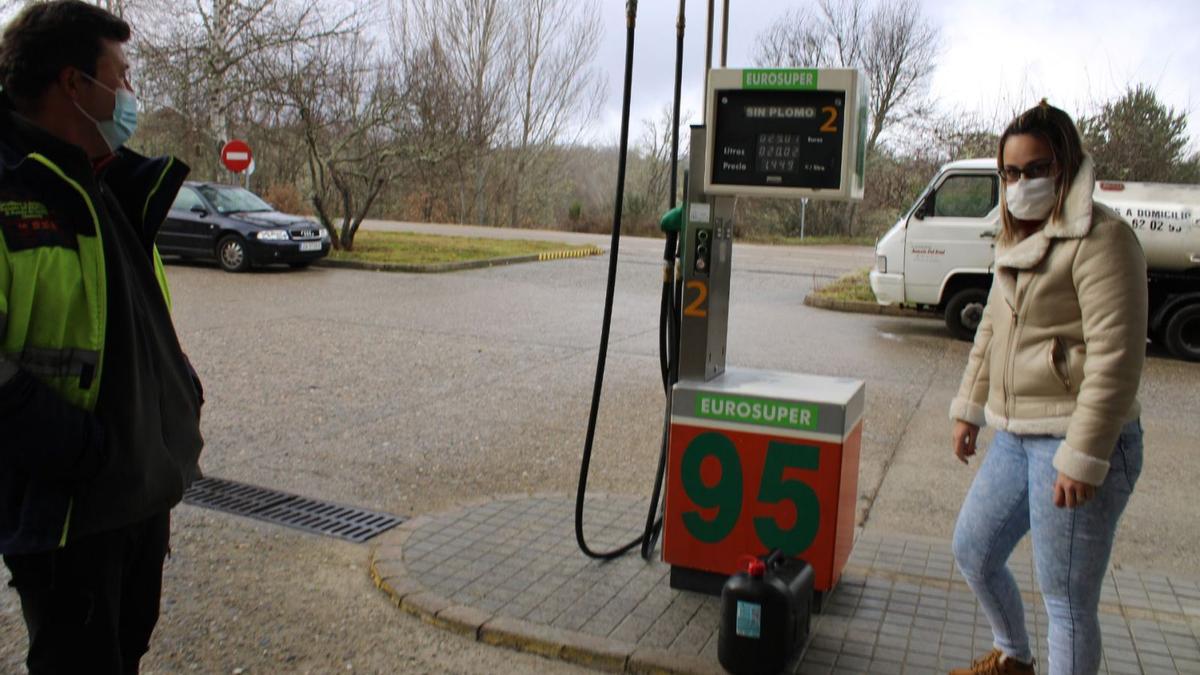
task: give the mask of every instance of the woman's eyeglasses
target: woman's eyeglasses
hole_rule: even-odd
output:
[[[1015,183],[1019,181],[1022,175],[1028,179],[1032,179],[1043,178],[1051,175],[1054,167],[1054,159],[1047,159],[1032,162],[1024,167],[1020,167],[1013,165],[1007,165],[999,171],[999,175],[1008,183]]]

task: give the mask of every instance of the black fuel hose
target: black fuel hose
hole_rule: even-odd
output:
[[[675,315],[679,300],[674,294],[675,262],[678,258],[678,246],[679,232],[667,232],[664,254],[663,292],[660,313],[660,363],[665,390],[668,396],[675,381],[671,377],[672,364],[670,358],[672,345],[677,348],[678,344],[669,337],[669,327],[678,331],[678,319]],[[678,189],[679,136],[683,58],[686,21],[686,0],[680,0],[677,22],[677,33],[672,116],[672,149],[669,173],[669,209],[677,207]]]
[[[622,112],[617,182],[604,312],[595,380],[584,450],[577,490],[575,509],[575,535],[580,550],[589,557],[604,560],[615,559],[640,545],[645,538],[645,534],[612,551],[594,551],[586,543],[583,531],[583,513],[587,482],[594,442],[606,362],[615,289],[623,206],[627,160],[635,28],[636,24],[637,0],[627,0],[627,30]]]
[[[662,525],[659,507],[667,460],[674,385],[678,379],[680,299],[676,293],[675,265],[679,255],[678,244],[679,232],[669,232],[665,247],[662,298],[660,312],[660,360],[663,365],[663,378],[666,401],[658,464],[646,519],[640,554],[647,561],[651,560]],[[685,29],[686,25],[686,0],[680,0],[677,27],[676,53],[672,119],[672,161],[670,169],[669,207],[674,209],[677,205],[680,111]]]

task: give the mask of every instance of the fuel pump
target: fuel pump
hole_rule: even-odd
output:
[[[859,380],[727,367],[732,248],[737,196],[857,200],[863,195],[867,99],[865,79],[854,69],[716,69],[710,73],[705,125],[693,127],[682,253],[683,289],[679,354],[679,378],[672,391],[662,551],[673,587],[716,593],[744,556],[762,556],[772,551],[810,563],[818,599],[835,586],[852,548],[865,386]]]
[[[671,565],[671,587],[716,593],[746,555],[761,556],[771,551],[810,563],[815,575],[816,602],[837,583],[852,546],[865,387],[859,380],[726,367],[736,197],[761,197],[851,200],[863,195],[867,122],[867,81],[854,69],[706,69],[705,125],[691,127],[690,161],[682,210],[672,215],[682,221],[681,233],[668,226],[660,320],[660,358],[666,401],[659,467],[643,534],[615,550],[594,551],[582,535],[585,494],[603,382],[620,239],[636,2],[630,0],[618,182],[600,351],[575,506],[576,540],[583,554],[610,560],[638,547],[649,560],[661,527],[663,560]],[[683,31],[683,4],[681,0],[676,71],[676,116]],[[662,518],[657,517],[660,486],[666,484]]]

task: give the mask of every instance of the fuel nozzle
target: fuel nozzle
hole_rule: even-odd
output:
[[[664,213],[660,220],[660,228],[663,233],[677,233],[682,230],[683,218],[683,205],[675,207]]]

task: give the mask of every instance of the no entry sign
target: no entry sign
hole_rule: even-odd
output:
[[[222,162],[227,169],[234,173],[240,173],[245,170],[251,165],[253,158],[251,150],[248,144],[243,141],[237,139],[233,139],[226,143],[222,149],[221,154],[221,158]]]

